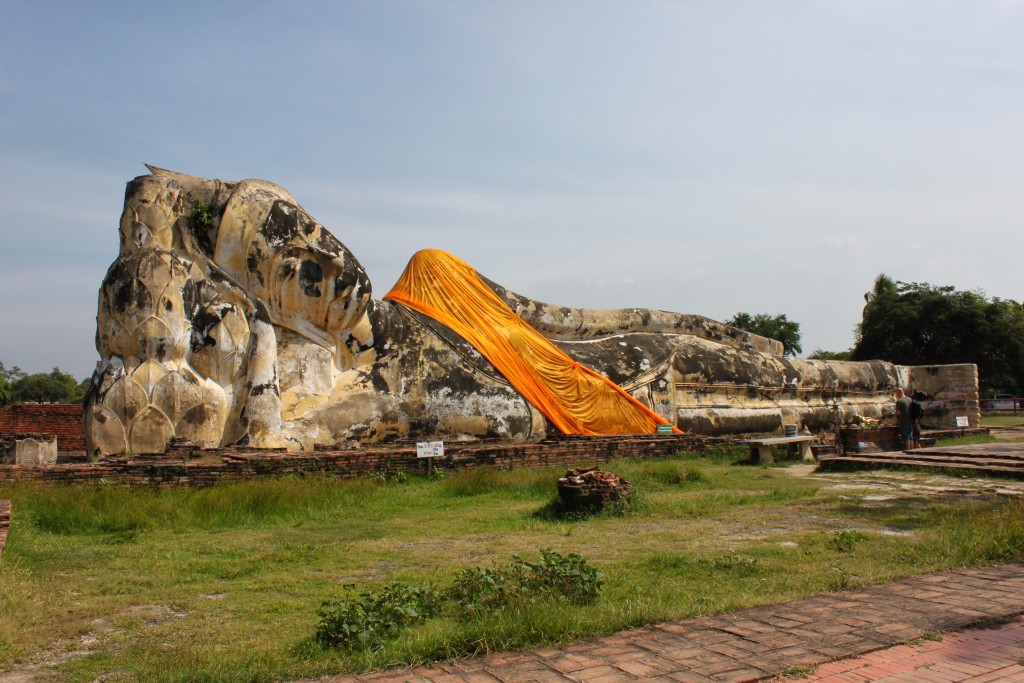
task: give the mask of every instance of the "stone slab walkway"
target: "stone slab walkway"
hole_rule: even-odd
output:
[[[864,666],[833,672],[821,665],[887,649],[905,659],[910,655],[893,647],[927,636],[990,622],[1006,622],[1024,613],[1024,564],[1016,564],[935,574],[864,588],[810,597],[785,603],[628,630],[613,635],[572,644],[564,648],[500,653],[408,669],[322,679],[334,683],[549,683],[580,680],[590,683],[648,682],[737,683],[770,679],[800,668],[805,672],[817,666],[824,674],[846,677],[817,680],[849,683],[874,679],[858,673]],[[928,677],[917,669],[914,677],[895,679],[901,681],[951,681],[967,679]],[[1013,632],[1009,637],[1018,639],[1001,645],[1024,645],[1024,633]],[[977,678],[978,683],[985,680],[1019,680],[1014,678]],[[1017,676],[1015,669],[1002,672]],[[971,638],[970,632],[955,637]]]
[[[921,643],[902,645],[874,652],[865,656],[825,664],[808,676],[780,679],[788,683],[861,683],[865,682],[882,683],[1024,683],[1024,667],[1020,663],[1024,655],[1024,619],[1019,618],[1006,625],[990,629],[971,630],[940,636],[940,640],[929,640]]]

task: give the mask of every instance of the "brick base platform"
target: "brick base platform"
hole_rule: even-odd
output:
[[[297,453],[232,450],[205,452],[183,449],[160,455],[112,458],[93,463],[40,466],[0,466],[0,482],[76,483],[104,480],[132,485],[168,486],[207,486],[226,481],[234,481],[266,476],[299,475],[326,475],[351,478],[398,470],[414,473],[427,473],[426,458],[417,458],[415,446],[396,446],[366,449],[324,450]],[[575,467],[597,465],[619,458],[665,457],[682,451],[699,451],[712,446],[734,444],[731,438],[688,435],[631,435],[618,437],[567,437],[523,444],[472,442],[445,443],[445,457],[431,459],[434,467],[449,469],[489,466],[504,469],[531,467]]]

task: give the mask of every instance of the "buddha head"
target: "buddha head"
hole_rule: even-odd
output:
[[[343,244],[303,209],[286,189],[261,179],[226,182],[182,174],[150,166],[152,173],[129,182],[121,225],[121,249],[123,256],[144,248],[156,247],[209,262],[249,295],[264,302],[274,322],[329,347],[344,341],[360,321],[371,298],[371,284],[361,264]]]
[[[371,284],[362,266],[343,244],[304,210],[285,189],[259,179],[239,182],[228,198],[221,214],[213,245],[212,261],[245,288],[251,294],[263,300],[278,324],[315,338],[324,336],[335,341],[343,340],[362,317],[371,298]]]

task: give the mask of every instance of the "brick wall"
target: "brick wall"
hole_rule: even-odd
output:
[[[425,475],[428,466],[425,459],[417,458],[415,448],[391,446],[368,449],[332,450],[293,453],[235,449],[231,450],[190,452],[189,448],[177,448],[167,455],[108,458],[94,463],[41,466],[23,465],[0,466],[0,484],[18,482],[64,484],[106,481],[130,485],[173,487],[178,486],[206,487],[222,482],[288,475],[300,476],[321,475],[351,478],[398,470]],[[733,446],[741,441],[732,437],[705,437],[685,434],[668,436],[642,435],[611,437],[561,437],[531,444],[445,443],[445,457],[431,459],[434,466],[448,470],[486,466],[503,469],[554,467],[571,468],[602,464],[614,459],[664,457],[681,452],[698,452],[712,447]],[[964,430],[950,430],[946,432],[935,432],[934,436],[960,435]],[[966,432],[988,432],[987,427]]]
[[[12,437],[22,434],[47,434],[56,436],[58,450],[62,452],[80,452],[85,450],[83,407],[81,404],[17,404],[0,409],[0,437]]]
[[[222,482],[268,476],[297,475],[327,475],[350,478],[397,470],[424,474],[427,466],[425,459],[418,459],[414,447],[380,448],[292,453],[227,450],[208,455],[197,461],[182,457],[160,456],[110,459],[88,464],[60,464],[46,467],[17,465],[0,467],[0,483],[19,481],[56,483],[95,482],[101,479],[132,485],[167,486],[207,486]],[[433,466],[452,469],[489,465],[501,469],[556,466],[568,468],[599,464],[618,458],[661,457],[684,451],[698,451],[710,446],[734,443],[733,439],[690,435],[646,436],[614,437],[567,437],[529,444],[445,444],[445,457],[433,459]]]

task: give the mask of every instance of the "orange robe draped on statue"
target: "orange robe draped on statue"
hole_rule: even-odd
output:
[[[669,423],[605,377],[577,363],[513,312],[476,274],[473,268],[452,255],[440,250],[423,250],[414,255],[396,285],[384,298],[404,305],[437,321],[460,335],[487,359],[521,395],[549,419],[558,429],[567,434],[594,435],[656,433],[657,426]]]

